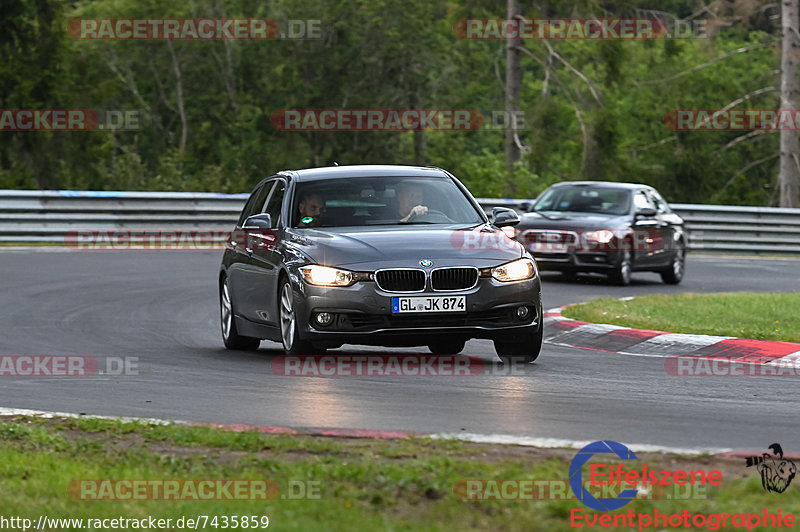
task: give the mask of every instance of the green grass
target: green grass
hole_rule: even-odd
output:
[[[800,293],[727,293],[723,294],[683,294],[667,296],[663,295],[644,296],[625,301],[616,299],[597,299],[586,303],[568,307],[562,314],[567,317],[589,322],[611,324],[643,329],[648,329],[680,333],[717,335],[766,340],[800,342]]]
[[[457,481],[469,479],[566,479],[575,450],[550,450],[417,438],[405,440],[381,440],[230,432],[209,428],[89,419],[50,419],[18,417],[0,419],[0,516],[15,516],[77,518],[179,518],[183,516],[269,516],[271,530],[571,530],[569,516],[572,508],[595,513],[577,501],[511,501],[469,502],[460,500],[452,490]],[[66,490],[71,481],[80,479],[268,479],[276,481],[284,495],[290,482],[314,481],[320,489],[320,498],[277,498],[265,501],[88,501],[72,498]],[[757,472],[745,468],[741,459],[639,453],[640,460],[652,468],[723,470],[723,486],[708,488],[706,497],[687,500],[634,501],[620,511],[650,512],[657,508],[663,512],[760,512],[762,508],[779,508],[784,512],[800,512],[800,490],[793,486],[784,494],[764,493]]]

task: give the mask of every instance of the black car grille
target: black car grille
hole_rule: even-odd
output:
[[[421,270],[409,269],[395,269],[393,270],[384,270],[376,272],[375,277],[376,282],[379,288],[386,291],[395,292],[412,292],[425,290],[425,272]]]
[[[531,229],[523,231],[522,238],[527,245],[536,244],[538,250],[546,252],[548,251],[555,252],[562,250],[564,248],[574,248],[579,245],[579,241],[577,233],[573,231],[551,230],[542,229],[538,230]]]
[[[478,277],[478,271],[474,268],[461,267],[457,268],[445,268],[434,270],[431,275],[432,289],[439,291],[462,290],[471,288],[476,284]]]

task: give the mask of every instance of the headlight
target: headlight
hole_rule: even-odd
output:
[[[528,258],[523,258],[513,261],[491,269],[491,273],[492,277],[499,281],[504,282],[520,281],[534,277],[536,271],[533,261]]]
[[[318,286],[337,286],[341,287],[353,284],[355,280],[353,272],[345,270],[319,265],[308,265],[299,269],[307,283]]]
[[[585,233],[585,237],[589,240],[594,241],[598,243],[605,244],[609,243],[614,237],[614,233],[609,230],[600,230],[596,231],[590,231]]]

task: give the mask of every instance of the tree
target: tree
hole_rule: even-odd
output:
[[[505,106],[506,113],[510,120],[509,128],[505,133],[505,144],[506,164],[509,175],[509,183],[512,195],[515,191],[515,183],[513,177],[513,166],[521,159],[521,151],[517,134],[516,119],[520,96],[522,73],[520,60],[522,41],[518,38],[508,39],[506,46]],[[516,21],[522,17],[518,0],[507,0],[507,19]]]
[[[798,43],[798,0],[782,0],[782,45],[781,68],[781,110],[796,110],[798,103],[798,54],[800,50]],[[797,131],[782,129],[780,133],[780,168],[779,173],[780,207],[798,207],[798,175],[800,171],[800,148]]]

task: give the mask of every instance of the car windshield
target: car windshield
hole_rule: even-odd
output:
[[[291,226],[296,227],[340,227],[408,224],[479,224],[484,222],[479,212],[454,182],[444,178],[422,178],[384,177],[375,177],[298,182],[293,200]]]
[[[552,211],[557,212],[567,212],[590,213],[612,215],[624,215],[630,211],[630,191],[608,187],[578,186],[562,186],[548,189],[533,205],[530,212]]]

